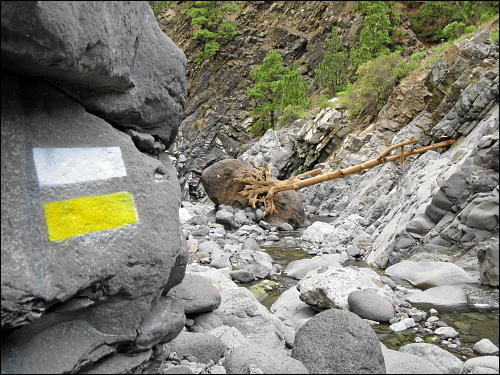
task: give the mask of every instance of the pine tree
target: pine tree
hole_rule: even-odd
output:
[[[315,77],[321,87],[326,88],[330,95],[335,95],[337,92],[342,90],[349,77],[349,57],[345,48],[341,43],[341,39],[338,35],[335,27],[332,27],[331,35],[326,41],[327,46],[324,55],[323,60],[315,71]]]
[[[217,40],[236,34],[236,26],[230,22],[224,22],[225,17],[230,13],[234,13],[238,11],[238,2],[232,1],[196,1],[187,3],[189,7],[187,14],[191,19],[191,25],[201,27],[194,32],[193,39],[200,40],[204,43],[203,50],[196,56],[195,61],[199,62],[204,60],[215,54],[219,50],[220,46]]]
[[[309,106],[309,101],[307,93],[308,89],[307,85],[302,79],[299,72],[293,67],[287,67],[283,65],[282,56],[276,51],[270,51],[264,59],[262,64],[251,67],[250,76],[255,85],[245,92],[250,98],[254,99],[255,107],[250,111],[250,115],[257,118],[250,131],[256,134],[261,134],[265,129],[274,128],[276,121],[276,111],[282,110],[288,106],[295,106],[301,108],[305,108]]]

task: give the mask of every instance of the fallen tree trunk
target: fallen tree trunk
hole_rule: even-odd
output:
[[[360,164],[328,173],[322,175],[322,169],[315,169],[290,178],[286,180],[273,180],[271,172],[267,163],[260,168],[252,161],[249,162],[257,171],[246,171],[239,175],[235,180],[246,184],[240,194],[247,198],[250,205],[255,209],[258,202],[264,204],[264,216],[277,212],[274,202],[274,195],[279,192],[289,190],[297,190],[308,186],[354,174],[387,162],[399,160],[402,165],[406,157],[413,155],[420,154],[430,150],[451,145],[456,141],[452,139],[417,149],[405,151],[404,146],[417,142],[417,139],[413,138],[412,139],[393,145],[388,148],[377,157]],[[400,153],[391,156],[387,156],[392,151],[399,148],[401,149]]]

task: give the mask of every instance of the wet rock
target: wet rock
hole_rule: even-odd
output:
[[[351,292],[362,289],[375,289],[379,295],[385,296],[391,300],[394,295],[391,289],[380,281],[379,275],[371,269],[354,267],[338,267],[330,266],[328,267],[322,267],[310,272],[301,280],[297,286],[300,292],[300,299],[316,309],[321,310],[331,308],[348,309],[348,297]]]
[[[489,339],[481,339],[481,340],[475,343],[473,347],[473,350],[477,353],[481,354],[482,355],[493,355],[498,354],[499,349],[496,345],[492,343]]]
[[[460,286],[441,286],[439,287],[429,288],[429,289],[404,296],[405,300],[423,309],[428,309],[432,307],[439,309],[442,312],[451,312],[467,310],[468,306],[467,294],[465,292]]]
[[[143,350],[150,348],[158,343],[167,342],[173,339],[180,333],[184,326],[186,319],[184,312],[184,306],[178,299],[172,296],[162,297],[158,301],[149,314],[143,321],[139,327],[136,340],[136,345],[138,349]]]
[[[446,350],[443,349],[436,345],[425,343],[417,343],[413,344],[408,344],[403,346],[398,350],[401,352],[415,355],[423,358],[432,363],[436,367],[444,373],[459,373],[463,366],[463,362],[457,357]]]
[[[358,373],[362,371],[370,373],[385,373],[384,358],[376,335],[369,325],[356,315],[350,312],[334,309],[330,309],[314,316],[300,328],[296,334],[292,356],[301,361],[310,373]]]
[[[224,345],[220,339],[212,335],[205,333],[194,333],[183,331],[180,335],[166,345],[166,346],[170,352],[176,352],[180,359],[192,357],[195,357],[197,362],[206,363],[211,360],[216,363],[223,357],[225,349]]]
[[[296,279],[301,279],[310,271],[322,266],[335,266],[340,267],[347,259],[347,257],[341,254],[324,254],[326,255],[316,256],[310,259],[305,259],[295,260],[289,263],[286,267],[284,271],[287,276],[292,277]]]
[[[431,287],[471,283],[475,281],[461,268],[451,263],[445,262],[424,262],[403,261],[388,267],[385,271],[386,274],[392,277],[399,277],[409,281],[416,286],[424,286]]]
[[[263,348],[253,345],[242,345],[231,352],[225,361],[224,365],[228,373],[248,374],[257,373],[251,371],[252,364],[260,369],[264,373],[295,374],[308,374],[308,371],[301,362],[296,359],[289,357],[285,351],[272,350]]]
[[[199,275],[187,273],[181,283],[170,290],[169,295],[170,296],[178,298],[184,306],[185,313],[188,314],[208,312],[215,310],[221,304],[221,296],[219,291],[215,288],[209,280]]]
[[[368,289],[366,290],[354,291],[349,294],[348,299],[349,309],[362,318],[380,322],[389,322],[389,320],[393,318],[395,313],[394,308],[391,303],[374,291]]]
[[[380,343],[380,345],[383,355],[387,374],[439,374],[443,373],[442,371],[429,361],[419,356],[386,348],[384,344]]]

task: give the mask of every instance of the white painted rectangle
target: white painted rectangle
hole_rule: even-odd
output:
[[[126,172],[120,149],[119,147],[98,147],[76,148],[47,148],[33,147],[33,154],[35,165],[40,186],[50,186],[70,184],[107,179],[115,177],[121,177],[126,176]]]

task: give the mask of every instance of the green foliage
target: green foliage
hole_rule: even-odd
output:
[[[427,1],[422,3],[420,7],[416,13],[410,16],[411,26],[419,38],[427,42],[431,42],[435,43],[456,38],[460,35],[471,31],[471,29],[466,29],[467,26],[472,26],[484,22],[496,14],[498,14],[499,1]],[[446,31],[447,25],[453,25]],[[457,33],[461,31],[461,34]]]
[[[322,109],[331,108],[335,108],[335,103],[330,102],[330,101],[327,96],[322,96],[317,99],[317,100],[313,102],[312,106],[315,107],[321,108]]]
[[[186,13],[191,20],[191,25],[195,27],[200,27],[193,33],[193,38],[203,42],[203,50],[195,57],[195,62],[199,62],[207,59],[216,53],[220,49],[220,45],[217,40],[231,36],[236,33],[236,26],[232,23],[224,20],[230,13],[236,13],[239,9],[237,1],[196,1],[186,3],[188,7]]]
[[[176,2],[177,1],[149,1],[149,3],[152,9],[155,16],[156,17],[158,17],[162,15],[167,8]]]
[[[394,2],[374,1],[359,1],[356,10],[364,14],[363,27],[361,31],[358,46],[352,50],[351,57],[353,66],[356,67],[375,57],[390,53],[389,47],[393,41],[392,34],[394,30],[394,26],[399,22],[399,18],[392,8]]]
[[[348,80],[349,74],[349,57],[346,50],[343,46],[335,28],[332,27],[331,35],[326,41],[327,46],[322,60],[315,72],[316,79],[321,86],[322,87],[327,89],[330,95],[335,95],[336,92],[343,89]]]
[[[454,21],[454,22],[448,24],[443,30],[443,36],[448,40],[452,40],[457,39],[457,38],[465,33],[473,32],[475,31],[475,27],[471,25],[470,26],[466,26],[463,22],[458,22]]]
[[[303,81],[298,71],[293,67],[287,67],[283,65],[282,56],[276,51],[270,51],[264,59],[262,64],[251,67],[250,75],[251,79],[254,83],[253,87],[246,91],[247,97],[254,99],[254,107],[249,114],[257,119],[249,130],[254,134],[262,134],[266,129],[273,128],[276,122],[276,111],[281,111],[288,107],[286,116],[290,116],[301,109],[307,109],[309,106],[309,101],[307,93],[308,89],[307,83]],[[281,122],[285,121],[284,117]]]
[[[489,37],[494,43],[499,44],[499,33],[498,31],[496,32],[490,33]]]
[[[392,54],[380,56],[365,63],[359,66],[357,73],[358,78],[354,83],[347,85],[345,92],[339,93],[341,103],[345,105],[349,112],[349,116],[354,117],[360,115],[376,115],[383,106],[395,86],[401,79],[418,66],[418,61],[405,61],[397,52]]]
[[[280,125],[286,125],[291,123],[296,120],[304,117],[308,112],[307,108],[304,108],[300,106],[296,105],[287,105],[283,110],[282,114],[278,118],[277,123]]]

